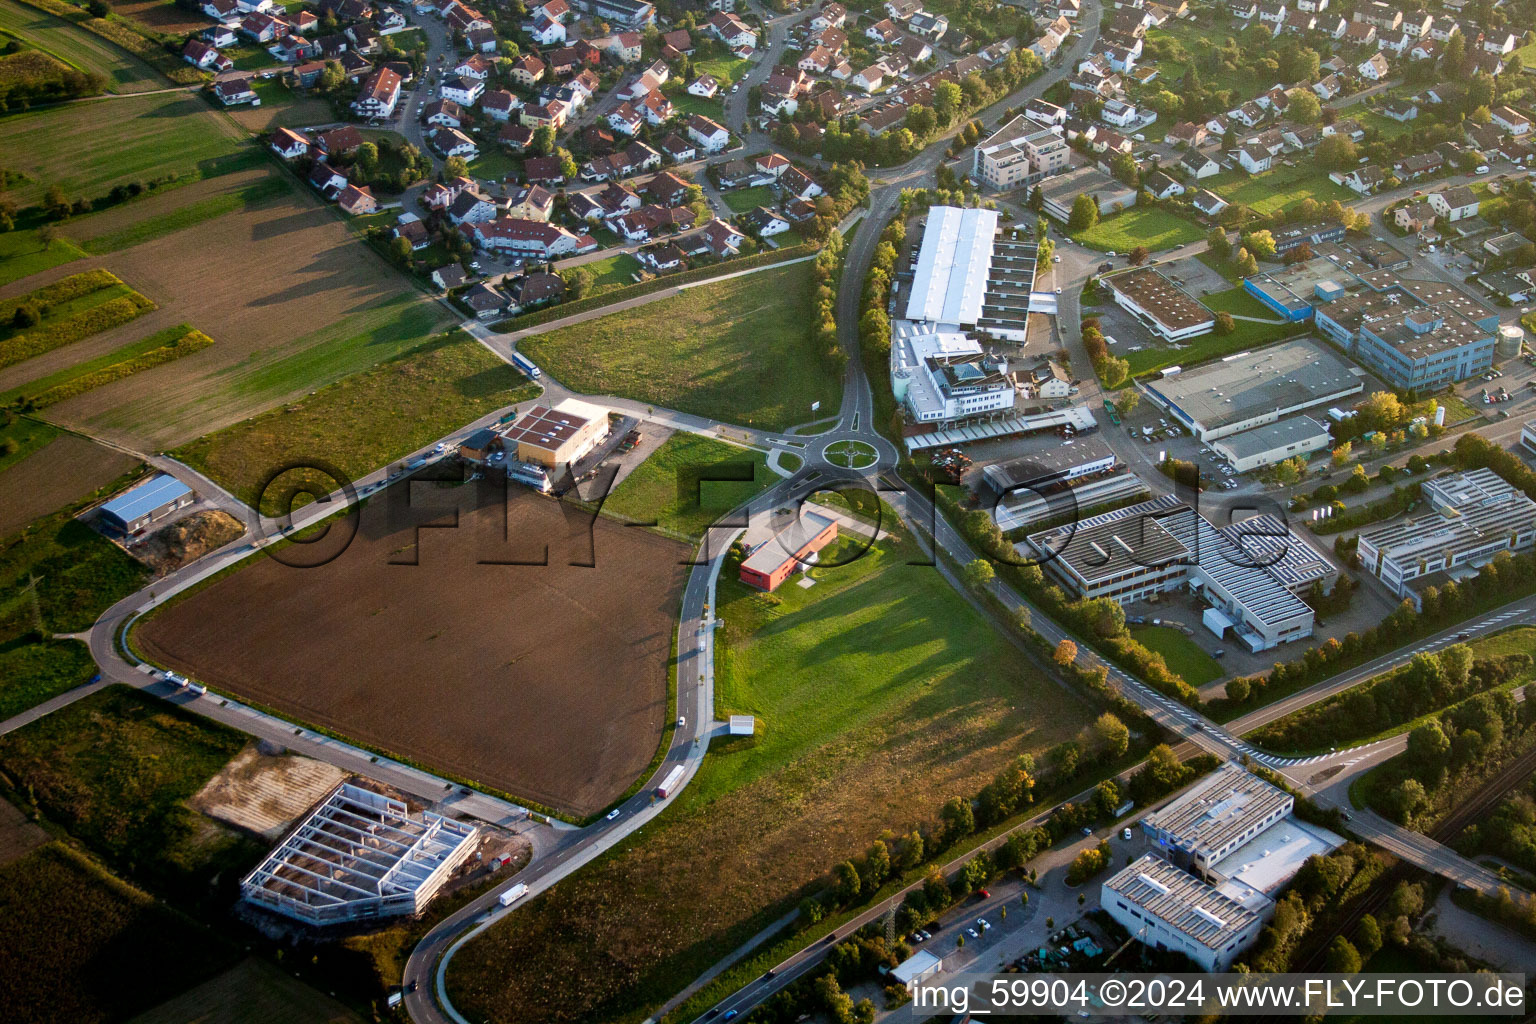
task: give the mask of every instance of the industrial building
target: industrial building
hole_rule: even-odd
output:
[[[1270,423],[1297,412],[1334,402],[1363,391],[1362,374],[1346,360],[1319,343],[1298,339],[1227,357],[1216,362],[1146,384],[1146,394],[1205,443]]]
[[[766,522],[749,530],[742,540],[748,554],[740,566],[739,578],[745,584],[767,592],[775,590],[797,569],[808,568],[815,562],[817,553],[835,540],[838,534],[837,521],[815,512],[803,511],[798,515],[791,511],[779,511],[768,517]]]
[[[1005,341],[1024,344],[1032,311],[1054,312],[1056,296],[1033,293],[1038,247],[1007,232],[999,234],[997,211],[948,207],[930,208],[912,271],[901,278],[905,301],[899,289],[893,305],[901,314],[892,323],[890,366],[892,392],[915,422],[940,423],[1012,410],[1016,393],[1005,358],[983,346]]]
[[[505,444],[514,450],[517,460],[548,468],[575,462],[593,450],[608,435],[609,421],[607,410],[573,399],[565,399],[552,408],[541,404],[533,407],[504,432]]]
[[[1097,438],[1083,438],[1074,440],[1019,458],[986,466],[982,472],[981,495],[984,501],[996,501],[1017,491],[1038,492],[1061,488],[1073,481],[1110,472],[1118,465],[1116,456],[1105,442]]]
[[[1313,246],[1326,242],[1337,242],[1344,238],[1346,232],[1342,223],[1321,221],[1291,226],[1273,231],[1276,247],[1277,255],[1282,255],[1303,244]]]
[[[241,883],[242,896],[252,903],[310,925],[330,925],[420,912],[476,846],[477,828],[428,811],[414,816],[403,802],[345,782],[332,792]]]
[[[1078,516],[1106,505],[1122,503],[1148,495],[1151,491],[1135,473],[1119,472],[1108,475],[1074,481],[1069,489],[1045,496],[1029,490],[1014,492],[1004,497],[993,509],[994,520],[1002,531],[1007,532],[1037,525],[1064,515]],[[1032,557],[1026,541],[1019,541],[1014,548],[1021,556]]]
[[[1069,220],[1072,207],[1078,195],[1087,194],[1097,199],[1101,214],[1105,216],[1133,206],[1137,203],[1137,189],[1126,185],[1092,164],[1046,178],[1039,185],[1044,211],[1048,215],[1064,223]]]
[[[1240,953],[1256,939],[1267,918],[1223,894],[1219,889],[1177,868],[1155,855],[1148,853],[1101,884],[1100,905],[1136,939],[1150,947],[1181,952],[1205,971],[1214,973],[1227,971]]]
[[[197,497],[190,487],[168,474],[158,473],[100,506],[99,520],[107,531],[125,537],[141,534],[150,525],[195,502]]]
[[[1304,457],[1310,453],[1331,447],[1332,438],[1327,426],[1305,415],[1298,415],[1224,437],[1212,443],[1213,449],[1224,457],[1237,472],[1248,472],[1298,456]]]
[[[1230,633],[1254,653],[1312,635],[1314,614],[1274,568],[1280,556],[1259,557],[1246,533],[1259,533],[1260,525],[1245,526],[1241,531],[1222,532],[1173,495],[1164,496],[1030,535],[1025,541],[1044,567],[1076,597],[1091,598],[1107,597],[1122,605],[1183,589],[1206,603],[1201,622],[1217,637]],[[1302,562],[1327,562],[1303,542],[1288,572],[1294,581],[1304,573]],[[1292,534],[1282,528],[1287,545]]]
[[[1171,342],[1183,341],[1213,331],[1215,324],[1214,314],[1155,268],[1140,268],[1105,278],[1117,303],[1162,338]]]
[[[1431,390],[1486,371],[1492,364],[1499,324],[1497,313],[1467,293],[1446,283],[1403,278],[1395,269],[1375,269],[1338,246],[1326,245],[1315,258],[1245,280],[1244,289],[1277,314],[1295,323],[1314,318],[1319,330],[1395,387]]]
[[[1342,844],[1341,837],[1293,818],[1294,797],[1230,761],[1143,820],[1142,827],[1157,852],[1145,856],[1103,883],[1101,905],[1138,940],[1155,947],[1182,952],[1208,971],[1225,971],[1253,940],[1274,911],[1276,894],[1291,880],[1310,856],[1328,853]]]
[[[1501,551],[1520,551],[1536,545],[1536,503],[1487,468],[1440,477],[1422,484],[1422,496],[1432,505],[1433,512],[1391,522],[1359,533],[1358,553],[1364,567],[1382,580],[1396,595],[1416,597],[1414,591],[1427,578],[1484,565]]]
[[[1011,410],[1015,403],[1015,389],[1007,374],[1007,362],[1000,357],[987,355],[980,343],[958,330],[935,330],[928,324],[893,320],[890,368],[893,397],[905,406],[912,419],[920,423],[944,422],[991,412]]]
[[[1041,124],[1022,114],[1014,117],[977,145],[973,153],[972,179],[983,187],[1004,190],[1028,186],[1048,176],[1062,172],[1070,166],[1072,150],[1060,132],[1060,128]]]
[[[1521,437],[1521,445],[1528,453],[1536,454],[1536,419],[1526,423],[1522,426]]]

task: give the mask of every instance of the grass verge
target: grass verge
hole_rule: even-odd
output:
[[[1198,688],[1224,675],[1225,671],[1221,664],[1178,629],[1162,626],[1137,626],[1130,629],[1131,635],[1145,647],[1163,656],[1169,668],[1192,686]]]
[[[653,522],[664,531],[694,539],[702,537],[707,525],[769,485],[775,477],[767,470],[765,454],[703,436],[679,432],[669,438],[613,490],[603,508],[636,522]]]

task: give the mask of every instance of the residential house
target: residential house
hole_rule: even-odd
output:
[[[810,27],[813,31],[820,31],[826,28],[840,28],[846,23],[847,11],[843,5],[835,2],[824,5],[818,13],[811,18]]]
[[[527,30],[533,41],[543,47],[553,46],[565,41],[567,37],[565,26],[559,22],[550,20],[541,16],[536,16]]]
[[[510,122],[502,127],[497,134],[497,141],[515,151],[521,152],[532,144],[534,130],[528,126],[519,122]]]
[[[739,223],[760,237],[770,237],[790,230],[791,225],[786,219],[765,207],[760,206],[737,217]]]
[[[212,86],[212,92],[222,105],[229,106],[248,104],[260,106],[260,99],[253,89],[249,78],[242,76],[218,80]]]
[[[1100,117],[1106,123],[1120,127],[1128,127],[1138,120],[1138,111],[1134,106],[1116,99],[1112,99],[1105,102]]]
[[[675,163],[689,162],[697,158],[697,144],[674,132],[661,139],[659,145],[662,152]]]
[[[1390,75],[1390,66],[1384,56],[1378,52],[1359,64],[1357,70],[1362,78],[1374,82],[1383,80]]]
[[[527,87],[532,87],[545,76],[545,63],[537,57],[532,55],[523,55],[513,62],[511,70],[511,77],[518,83]]]
[[[464,107],[473,107],[478,101],[485,90],[485,82],[456,75],[448,75],[442,79],[439,91],[441,97],[458,103]]]
[[[1314,93],[1324,102],[1328,102],[1342,93],[1344,86],[1342,79],[1336,74],[1329,74],[1311,86]]]
[[[1191,201],[1194,208],[1201,213],[1208,217],[1217,217],[1229,204],[1226,200],[1207,189],[1197,189]]]
[[[514,93],[504,89],[497,89],[484,93],[480,104],[481,110],[494,121],[505,123],[523,106],[522,102]]]
[[[508,304],[506,297],[493,287],[483,282],[478,282],[470,287],[458,298],[479,319],[491,319],[501,315]]]
[[[1163,200],[1182,195],[1186,192],[1186,187],[1165,172],[1158,170],[1146,176],[1142,184],[1156,199]]]
[[[746,240],[746,235],[731,225],[715,218],[694,236],[700,248],[694,251],[706,251],[718,258],[722,259],[737,255],[741,245]]]
[[[1479,210],[1480,202],[1477,196],[1467,185],[1455,185],[1430,194],[1427,199],[1438,217],[1443,217],[1451,223],[1476,216]]]
[[[778,175],[779,188],[785,196],[791,196],[808,201],[825,194],[824,189],[813,179],[798,168],[790,167]]]
[[[1213,159],[1195,149],[1190,149],[1185,152],[1176,166],[1192,179],[1197,181],[1219,174],[1221,169],[1218,163]]]
[[[718,80],[706,73],[700,75],[687,85],[686,91],[690,95],[707,99],[713,98],[719,92],[720,86]]]
[[[857,72],[850,81],[850,85],[868,94],[872,94],[880,90],[884,82],[885,70],[881,65],[877,63]]]
[[[644,121],[643,115],[630,101],[626,100],[608,114],[607,123],[616,131],[633,137],[638,134]]]
[[[563,127],[569,115],[569,109],[566,104],[557,100],[542,104],[525,106],[520,113],[519,118],[521,123],[531,128],[549,126],[558,131]]]
[[[308,179],[309,183],[327,199],[332,199],[348,186],[348,181],[344,174],[332,167],[323,160],[317,160],[312,167]]]
[[[1409,99],[1394,98],[1386,103],[1380,110],[1383,116],[1401,122],[1405,122],[1416,119],[1419,115],[1419,109],[1416,103]]]
[[[905,36],[898,45],[897,52],[902,58],[913,64],[925,61],[932,57],[934,52],[932,46],[923,39],[913,36]]]
[[[1266,149],[1254,144],[1248,144],[1241,147],[1238,151],[1238,159],[1241,166],[1250,174],[1259,174],[1269,170],[1273,165],[1273,157]]]
[[[392,115],[399,98],[401,89],[401,80],[399,75],[388,69],[381,68],[373,72],[364,82],[357,97],[352,104],[353,110],[363,117],[380,118],[387,118]]]
[[[216,48],[200,40],[194,38],[187,41],[182,50],[182,57],[190,64],[201,69],[213,68],[222,56]]]
[[[1437,215],[1433,206],[1426,200],[1418,200],[1397,208],[1392,215],[1392,220],[1395,226],[1411,234],[1416,234],[1427,226],[1432,226]]]
[[[755,49],[757,45],[757,34],[732,13],[718,12],[711,16],[706,25],[708,31],[727,46],[732,48],[741,47],[750,47]]]
[[[542,221],[548,221],[553,214],[555,202],[555,194],[539,185],[518,186],[509,192],[505,206],[505,211],[507,215],[523,219]]]
[[[1382,187],[1386,179],[1386,175],[1378,165],[1368,164],[1353,169],[1343,176],[1343,184],[1361,195],[1371,195]]]
[[[525,257],[531,256],[543,259],[570,255],[597,248],[597,243],[588,236],[578,236],[564,228],[549,223],[511,218],[498,218],[488,222],[470,224],[467,232],[473,244],[483,250]]]
[[[508,298],[508,309],[517,312],[549,304],[562,298],[565,291],[564,280],[557,274],[539,271],[525,273],[509,281],[504,279],[503,286]]]
[[[427,133],[426,139],[435,151],[445,158],[457,156],[469,160],[475,159],[479,154],[478,145],[470,138],[457,128],[439,127]]]
[[[455,263],[434,269],[429,277],[443,293],[451,291],[463,286],[467,281],[467,275],[459,264]]]
[[[907,19],[907,26],[913,32],[928,39],[938,41],[946,34],[949,24],[947,17],[930,13],[925,11],[920,11]]]
[[[901,37],[900,31],[890,19],[883,19],[866,27],[863,34],[866,39],[881,45],[892,45]]]
[[[425,103],[421,109],[421,118],[426,125],[457,128],[462,127],[467,117],[462,107],[452,100],[439,99]]]
[[[727,129],[707,117],[695,113],[689,117],[686,128],[689,136],[708,153],[720,152],[725,148],[731,137]]]
[[[339,207],[348,214],[356,216],[376,213],[379,208],[379,204],[367,186],[360,186],[349,183],[338,194],[336,198]]]
[[[1491,123],[1512,135],[1521,136],[1532,132],[1532,122],[1530,118],[1507,105],[1500,105],[1491,110]]]
[[[285,127],[275,129],[268,144],[272,150],[283,159],[290,160],[307,155],[310,147],[309,141],[305,136]]]
[[[1342,43],[1351,46],[1366,46],[1375,45],[1377,38],[1377,28],[1373,25],[1357,21],[1351,21],[1347,25],[1342,36]]]

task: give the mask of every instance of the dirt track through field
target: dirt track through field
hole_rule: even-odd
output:
[[[63,434],[0,473],[0,536],[5,536],[110,482],[133,468],[136,462],[133,458],[76,435]]]
[[[667,713],[667,673],[688,549],[645,531],[598,519],[588,534],[590,518],[514,486],[503,514],[497,487],[417,485],[406,508],[403,484],[368,503],[356,539],[339,558],[319,569],[292,569],[265,558],[160,613],[141,628],[138,639],[149,658],[314,725],[545,805],[585,815],[599,810],[626,789],[653,757]],[[455,506],[462,509],[455,529],[421,529],[418,555],[416,525],[453,522]],[[595,560],[594,568],[566,564]]]

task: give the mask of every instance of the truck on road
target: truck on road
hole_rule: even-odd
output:
[[[676,764],[666,776],[656,791],[657,795],[666,799],[678,790],[684,774],[684,767]]]
[[[533,380],[537,380],[541,378],[541,371],[538,366],[525,356],[518,352],[512,351],[511,356],[513,363]]]
[[[509,906],[527,893],[530,887],[525,883],[518,883],[501,894],[498,898],[498,903],[504,907]]]

